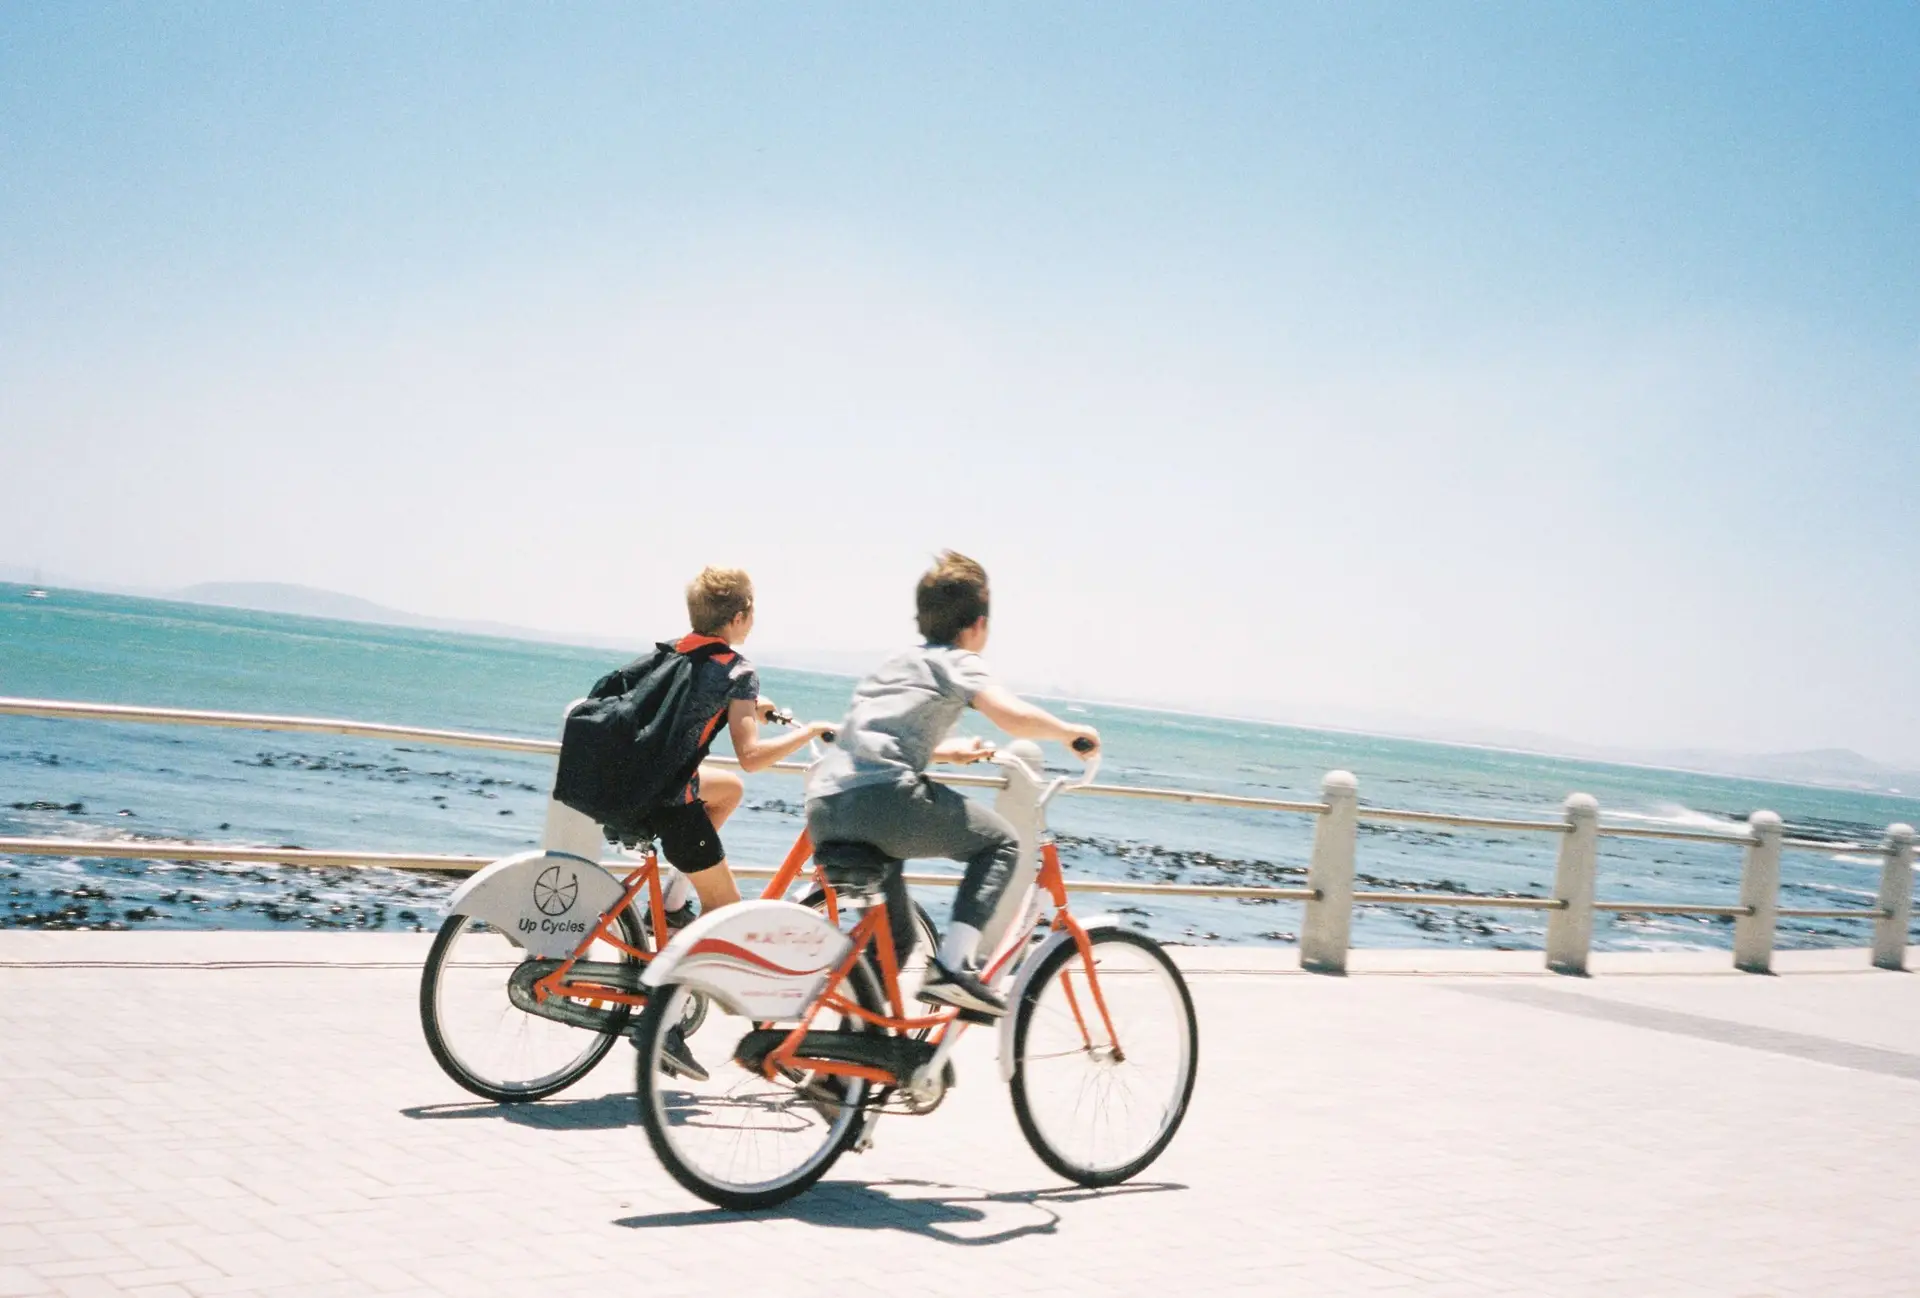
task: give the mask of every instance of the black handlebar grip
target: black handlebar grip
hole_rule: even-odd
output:
[[[1076,753],[1084,754],[1089,753],[1097,747],[1096,741],[1090,738],[1082,736],[1072,741],[1071,746]]]
[[[828,743],[832,743],[836,741],[837,737],[837,730],[829,729],[821,733],[821,739]]]

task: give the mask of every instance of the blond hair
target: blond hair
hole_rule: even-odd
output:
[[[686,595],[689,618],[693,632],[703,635],[716,635],[738,615],[751,611],[753,604],[752,580],[744,570],[710,566],[703,569],[688,585]]]
[[[919,631],[931,644],[950,644],[964,630],[989,612],[989,592],[986,572],[978,562],[956,551],[948,550],[937,556],[934,566],[921,577],[916,589],[916,608]]]

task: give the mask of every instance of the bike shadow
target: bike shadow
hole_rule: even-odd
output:
[[[989,1192],[981,1189],[913,1179],[892,1179],[873,1183],[845,1181],[823,1182],[786,1204],[749,1213],[716,1208],[650,1214],[617,1219],[613,1224],[633,1229],[669,1228],[750,1220],[784,1219],[818,1226],[868,1230],[897,1230],[954,1245],[972,1247],[1002,1244],[1021,1237],[1056,1234],[1063,1218],[1055,1206],[1136,1194],[1187,1190],[1179,1183],[1131,1183],[1099,1190],[1073,1186],[1014,1192]]]
[[[401,1115],[416,1120],[497,1120],[528,1127],[571,1130],[608,1130],[638,1125],[640,1121],[635,1094],[629,1093],[596,1097],[509,1104],[475,1101],[424,1105],[401,1109]]]

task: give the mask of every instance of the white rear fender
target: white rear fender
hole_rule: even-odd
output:
[[[490,923],[536,958],[563,958],[571,954],[603,915],[618,903],[623,891],[616,879],[598,863],[564,852],[530,851],[496,861],[474,874],[456,890],[448,904],[449,913],[464,914]]]
[[[709,995],[731,1012],[754,1019],[787,1020],[798,1018],[818,995],[829,975],[851,948],[850,939],[813,910],[787,901],[757,900],[739,903],[701,917],[676,936],[666,949],[649,964],[641,980],[648,988],[678,983]]]
[[[1032,951],[1019,967],[1013,984],[1007,991],[1008,1012],[999,1020],[998,1042],[1000,1074],[1003,1083],[1011,1083],[1015,1069],[1015,1026],[1020,1006],[1030,987],[1033,978],[1049,956],[1062,945],[1073,942],[1072,934],[1063,928],[1052,932],[1038,948]],[[1098,915],[1079,921],[1082,927],[1090,936],[1100,930],[1122,929],[1124,924],[1118,915]]]

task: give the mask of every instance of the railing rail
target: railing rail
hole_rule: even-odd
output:
[[[186,862],[274,864],[311,868],[382,869],[434,873],[470,874],[491,864],[494,858],[473,855],[325,850],[146,840],[87,840],[56,838],[0,837],[0,855],[85,857]],[[1305,901],[1315,897],[1311,889],[1229,885],[1193,885],[1074,879],[1067,882],[1068,890],[1124,895],[1250,898]],[[937,887],[957,887],[962,876],[957,873],[907,873],[910,884]],[[776,872],[773,868],[732,865],[733,874],[749,878],[771,878]],[[617,860],[605,863],[616,870],[624,863]]]
[[[1735,919],[1735,962],[1740,968],[1763,973],[1770,965],[1777,918],[1871,919],[1876,923],[1872,959],[1878,967],[1903,968],[1912,906],[1913,829],[1901,823],[1889,827],[1882,843],[1870,844],[1783,837],[1778,816],[1756,811],[1743,833],[1599,824],[1597,804],[1583,794],[1569,797],[1562,820],[1528,820],[1358,805],[1354,776],[1336,771],[1325,779],[1321,801],[1278,799],[1202,791],[1106,784],[1076,788],[1078,794],[1318,816],[1308,888],[1251,885],[1187,885],[1075,879],[1067,885],[1076,892],[1304,901],[1303,964],[1322,971],[1344,972],[1353,904],[1511,908],[1549,912],[1547,963],[1558,972],[1585,973],[1593,913],[1715,916]],[[1553,897],[1408,891],[1354,891],[1354,833],[1360,821],[1550,834],[1562,837]],[[555,740],[339,719],[0,696],[0,716],[144,723],[328,735],[544,755],[559,753]],[[1739,905],[1602,901],[1593,896],[1599,836],[1740,846],[1746,853]],[[489,862],[465,855],[339,851],[200,843],[0,837],[0,855],[53,855],[470,873]],[[1857,908],[1781,908],[1777,901],[1781,849],[1882,856],[1884,864],[1878,906]],[[1004,777],[940,771],[933,779],[961,787],[1006,788]],[[954,886],[957,874],[908,875],[916,885]],[[782,762],[769,769],[790,774],[807,770],[802,763]],[[771,870],[735,866],[743,877],[767,877]]]

